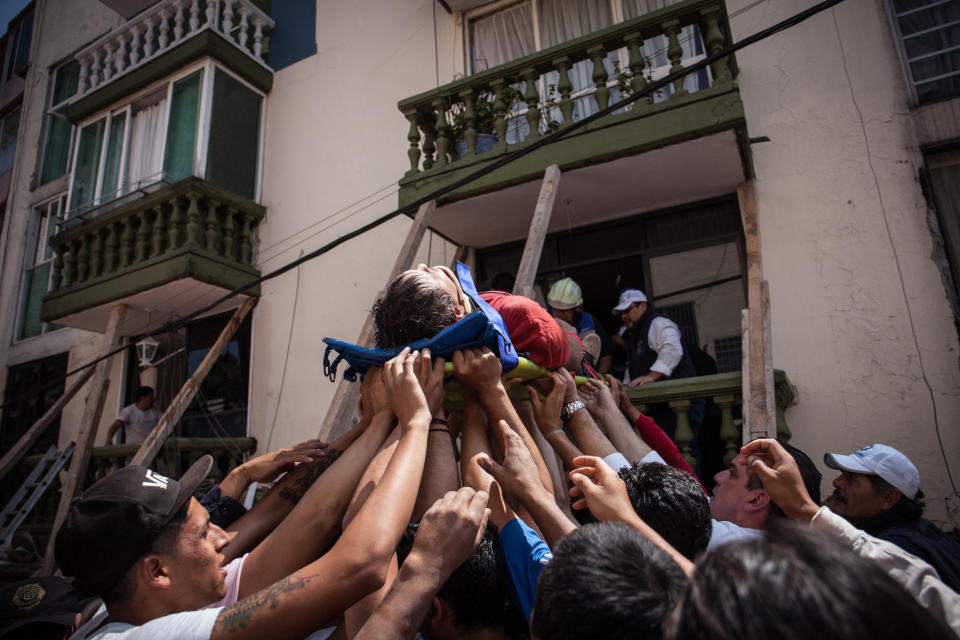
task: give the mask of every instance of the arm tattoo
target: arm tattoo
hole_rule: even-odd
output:
[[[329,448],[321,459],[310,466],[306,471],[304,475],[294,481],[289,487],[285,487],[279,492],[278,496],[289,501],[295,506],[307,491],[324,471],[332,465],[341,454],[338,449]]]
[[[232,633],[246,629],[253,615],[262,610],[275,610],[282,602],[286,594],[304,589],[313,577],[299,578],[294,575],[282,579],[271,586],[256,593],[232,605],[225,607],[217,618],[216,625],[217,630],[222,633]]]

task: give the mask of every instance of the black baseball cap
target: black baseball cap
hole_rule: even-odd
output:
[[[65,576],[75,576],[76,585],[102,596],[109,593],[137,560],[146,553],[166,525],[189,500],[197,487],[210,471],[213,461],[211,456],[205,455],[196,461],[177,482],[141,465],[130,465],[116,471],[98,481],[73,501],[64,523],[57,533],[54,552],[57,563]]]
[[[72,628],[76,621],[76,614],[81,611],[84,596],[61,578],[54,576],[38,576],[3,587],[0,591],[0,638],[26,637],[28,630],[23,628],[27,625],[42,623],[59,625]]]

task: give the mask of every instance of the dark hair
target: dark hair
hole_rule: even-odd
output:
[[[900,499],[886,513],[896,516],[900,519],[909,520],[915,520],[922,517],[926,505],[925,505],[923,492],[918,490],[917,495],[912,499],[908,498],[900,492]],[[865,474],[870,481],[875,492],[879,495],[883,496],[900,491],[878,475],[870,474]]]
[[[917,603],[915,599],[877,564],[859,557],[831,536],[806,531],[792,522],[774,524],[774,534],[766,538],[735,541],[715,549],[699,561],[681,603],[665,622],[666,637],[694,640],[757,640],[770,638],[835,640],[917,637],[926,639],[951,637],[947,630]]]
[[[706,549],[712,533],[711,515],[707,498],[698,482],[688,473],[660,463],[638,463],[619,471],[620,477],[624,480],[630,501],[634,509],[643,520],[683,555],[690,559]]]
[[[382,297],[377,300],[372,309],[375,327],[375,343],[380,348],[394,348],[423,339],[432,337],[455,322],[452,299],[449,294],[440,287],[414,274],[404,273],[393,280],[387,287]]]
[[[153,541],[148,551],[142,555],[154,554],[160,554],[171,555],[175,550],[178,537],[181,529],[187,518],[190,501],[188,500],[171,518]],[[127,570],[116,584],[108,592],[100,594],[107,604],[123,603],[133,595],[136,588],[136,575],[140,560],[144,556],[140,556]]]
[[[662,551],[637,532],[618,523],[602,522],[584,526],[563,538],[554,551],[554,557],[541,574],[531,626],[533,634],[541,640],[580,640],[601,635],[608,640],[662,638],[662,620],[680,599],[685,583],[685,576],[676,564]]]
[[[438,592],[437,596],[448,604],[454,613],[456,628],[473,630],[494,627],[502,627],[504,623],[504,612],[509,602],[506,577],[507,570],[496,549],[497,531],[489,525],[474,552],[450,576]]]
[[[138,387],[135,392],[135,397],[137,401],[138,401],[147,396],[154,393],[154,389],[152,387],[143,385]]]
[[[805,488],[809,496],[818,506],[821,502],[820,488],[822,475],[808,455],[798,448],[778,438],[777,441],[795,460]],[[763,488],[760,477],[750,474],[745,488],[754,490]],[[770,516],[784,519],[788,517],[777,504],[771,501],[769,508]]]

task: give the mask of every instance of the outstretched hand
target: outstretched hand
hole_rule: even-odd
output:
[[[402,429],[406,429],[413,422],[419,418],[424,424],[429,425],[431,415],[427,401],[417,377],[417,369],[420,358],[420,351],[412,351],[406,346],[399,354],[385,364],[383,371],[383,379],[388,395],[391,408],[397,418]]]
[[[615,471],[599,457],[591,456],[580,456],[572,460],[577,467],[569,473],[574,486],[570,490],[571,497],[575,499],[572,505],[574,509],[588,508],[597,520],[626,522],[627,518],[635,514],[627,493],[625,484],[616,471]]]
[[[482,396],[500,385],[502,371],[500,362],[496,355],[487,347],[481,348],[471,348],[453,352],[454,376],[460,383]]]
[[[426,398],[432,416],[438,416],[442,413],[445,392],[443,381],[445,360],[441,357],[431,362],[431,355],[429,349],[425,349],[421,352],[417,370],[417,378]]]
[[[484,491],[475,492],[471,487],[463,487],[456,491],[449,491],[427,511],[421,520],[408,561],[412,560],[423,569],[431,568],[442,575],[441,583],[464,561],[468,558],[479,542],[485,530],[490,511],[487,507],[488,493]]]
[[[390,403],[382,375],[383,371],[381,367],[372,367],[367,370],[361,383],[360,393],[362,417],[366,419],[370,419],[377,413],[390,411]]]
[[[543,402],[539,399],[538,391],[531,385],[526,385],[526,389],[530,398],[533,408],[534,417],[538,427],[545,436],[561,427],[561,412],[566,392],[566,386],[563,377],[556,372],[550,372],[547,377],[553,381],[552,389]]]
[[[756,439],[741,447],[741,454],[746,458],[749,472],[760,478],[764,489],[775,503],[789,516],[798,520],[809,521],[819,509],[807,492],[797,465],[793,457],[774,439]]]
[[[293,447],[278,449],[254,458],[240,465],[248,482],[272,482],[280,473],[292,470],[297,464],[312,462],[324,456],[329,445],[325,442],[315,439],[302,442]]]
[[[485,453],[477,457],[477,462],[481,468],[492,476],[506,492],[513,495],[523,503],[529,500],[539,492],[545,491],[539,475],[539,471],[526,445],[518,434],[508,426],[504,420],[499,420],[492,428],[499,441],[503,456],[503,463],[499,464]]]

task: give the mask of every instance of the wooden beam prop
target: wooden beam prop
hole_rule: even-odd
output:
[[[318,434],[320,440],[330,440],[348,430],[359,395],[359,385],[341,379],[335,392]],[[386,284],[390,283],[396,276],[412,267],[424,235],[428,229],[430,221],[436,210],[436,201],[432,200],[420,206],[388,278]],[[372,312],[368,312],[359,336],[355,344],[365,347],[372,347],[374,336],[374,325]],[[381,290],[376,297],[383,295]]]
[[[763,349],[764,357],[763,363],[764,371],[765,403],[766,413],[766,437],[777,438],[776,399],[774,381],[774,374],[772,358],[772,329],[770,313],[769,283],[763,279],[761,292],[762,304],[762,312]]]
[[[216,341],[205,356],[195,372],[183,385],[151,432],[144,441],[132,459],[130,464],[150,465],[198,391],[203,381],[256,301],[254,298],[247,298],[237,309],[224,328]]]
[[[747,299],[749,315],[749,331],[744,343],[744,349],[749,348],[743,353],[749,353],[749,360],[743,361],[749,366],[743,371],[750,374],[744,383],[744,415],[750,413],[749,420],[750,430],[744,432],[755,437],[759,434],[765,435],[767,431],[767,398],[764,368],[765,364],[764,343],[762,285],[762,268],[755,183],[751,180],[740,185],[737,190],[745,238],[747,273]],[[749,402],[747,402],[747,380],[749,380]]]
[[[52,574],[55,568],[53,552],[56,534],[65,519],[72,501],[80,491],[85,478],[110,382],[109,375],[113,357],[100,360],[95,366],[90,389],[88,393],[75,448],[66,477],[61,488],[61,496],[55,516],[50,538],[40,570],[40,574]],[[121,339],[120,328],[125,319],[127,306],[119,303],[111,308],[104,344],[104,355],[118,348]]]
[[[0,460],[0,480],[4,477],[23,457],[44,431],[56,418],[64,407],[84,384],[91,378],[94,372],[94,367],[88,367],[64,392],[56,401],[20,438]]]
[[[531,297],[544,243],[552,212],[560,177],[560,170],[556,164],[547,167],[541,187],[515,282],[513,294]]]
[[[741,388],[742,402],[742,444],[745,444],[751,440],[752,426],[752,412],[748,410],[752,404],[750,366],[750,345],[749,310],[744,308],[741,312],[741,332],[742,339],[741,343],[742,359],[741,373],[742,379]]]

